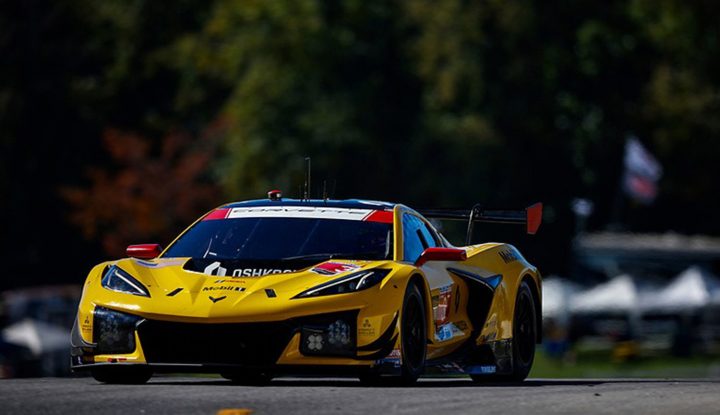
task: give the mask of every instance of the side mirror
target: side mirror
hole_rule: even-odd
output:
[[[457,248],[430,247],[424,250],[414,264],[419,267],[429,261],[463,261],[467,259],[467,254],[465,250]]]
[[[138,244],[136,245],[131,245],[126,248],[126,253],[129,257],[141,259],[152,259],[158,257],[162,251],[162,247],[158,244]]]

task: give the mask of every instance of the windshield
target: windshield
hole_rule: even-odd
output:
[[[228,219],[200,221],[179,238],[167,251],[164,257],[186,257],[225,260],[286,260],[339,258],[376,260],[392,258],[392,224],[379,222],[314,218],[265,217],[245,217]]]

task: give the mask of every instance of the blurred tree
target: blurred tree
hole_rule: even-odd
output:
[[[414,45],[414,55],[425,89],[423,110],[429,127],[424,130],[433,142],[463,137],[468,128],[468,120],[482,120],[473,123],[476,133],[472,143],[485,143],[485,148],[467,153],[467,144],[445,146],[448,150],[489,164],[483,167],[472,166],[470,178],[473,182],[486,181],[488,197],[503,202],[539,197],[563,206],[575,194],[603,192],[604,196],[613,192],[614,185],[608,177],[620,175],[619,156],[634,105],[641,94],[647,71],[639,64],[646,56],[624,8],[624,2],[576,2],[561,4],[524,0],[469,3],[451,0],[443,2],[409,2],[407,10],[419,33]]]
[[[206,174],[216,154],[218,133],[222,130],[222,123],[217,123],[195,140],[187,134],[172,132],[165,136],[160,147],[156,149],[149,140],[134,134],[111,130],[106,131],[103,138],[105,147],[111,156],[114,167],[111,171],[95,168],[89,171],[91,186],[87,188],[64,188],[62,194],[73,207],[72,221],[81,228],[86,238],[100,241],[106,253],[113,257],[123,256],[128,244],[146,241],[168,243],[173,240],[179,231],[193,221],[202,213],[220,203],[220,190]]]
[[[398,7],[394,3],[357,1],[327,2],[311,0],[293,1],[218,1],[201,31],[186,35],[165,52],[166,61],[184,75],[176,101],[181,107],[206,106],[208,86],[224,91],[227,97],[221,112],[231,123],[227,134],[225,162],[219,165],[224,187],[233,198],[261,196],[269,187],[279,187],[295,197],[302,178],[303,156],[312,156],[316,177],[313,195],[319,196],[320,180],[326,178],[341,185],[336,195],[387,197],[404,197],[386,178],[391,177],[404,178],[403,168],[412,162],[408,154],[416,107],[416,86],[414,78],[407,73],[399,42]]]
[[[687,2],[672,0],[655,1],[637,0],[632,3],[631,15],[642,28],[644,35],[657,51],[657,60],[650,65],[651,74],[644,86],[644,98],[639,119],[648,137],[664,163],[665,173],[661,189],[661,200],[649,214],[635,214],[629,219],[637,228],[652,229],[661,226],[683,232],[720,234],[720,226],[713,203],[717,189],[717,179],[720,175],[720,164],[716,163],[720,156],[720,118],[720,26],[718,20],[720,4],[710,1]]]
[[[188,137],[200,137],[213,120],[226,120],[217,137],[218,157],[190,171],[204,183],[217,181],[227,199],[258,197],[271,187],[281,187],[290,197],[299,193],[304,155],[313,157],[314,196],[319,196],[323,178],[335,196],[377,198],[422,205],[468,206],[477,201],[503,208],[543,199],[549,206],[548,229],[533,241],[530,253],[546,269],[561,270],[567,256],[563,248],[549,251],[546,246],[566,247],[574,228],[568,204],[575,196],[593,199],[597,211],[588,224],[593,230],[619,218],[629,230],[720,233],[720,223],[711,204],[718,175],[720,83],[719,5],[710,1],[659,0],[546,2],[538,0],[417,0],[412,2],[291,0],[181,0],[168,4],[146,0],[110,0],[99,2],[25,0],[0,3],[0,46],[5,65],[0,65],[0,192],[10,196],[2,208],[3,261],[11,264],[11,276],[41,261],[62,260],[90,265],[85,250],[52,251],[73,233],[59,218],[69,216],[58,200],[57,186],[84,187],[87,164],[99,167],[88,184],[100,194],[110,186],[132,189],[128,161],[99,145],[105,131],[134,131],[148,150],[142,159],[156,164],[169,131],[185,131]],[[665,166],[659,197],[653,207],[628,205],[613,219],[625,137],[634,132]],[[97,227],[80,216],[88,212],[76,200],[100,203],[98,197],[75,192],[72,215],[91,239],[129,228],[95,212]],[[144,228],[142,209],[135,200],[120,206]],[[165,161],[164,171],[179,175],[178,167]],[[93,247],[72,236],[74,247]],[[134,234],[142,236],[165,231],[147,229]],[[59,206],[48,217],[45,206]],[[495,238],[492,229],[483,238]]]
[[[206,1],[177,0],[171,8],[159,2],[134,0],[111,0],[90,3],[74,0],[25,0],[0,2],[0,167],[0,261],[6,265],[0,288],[31,284],[79,281],[89,267],[102,253],[95,241],[86,241],[66,219],[70,209],[57,190],[62,186],[85,184],[86,165],[102,165],[108,158],[103,149],[100,138],[108,125],[124,130],[142,131],[144,136],[161,137],[172,127],[194,132],[200,131],[215,114],[194,118],[175,113],[173,106],[175,74],[154,63],[151,51],[167,44],[180,33],[191,30],[202,20]],[[66,273],[48,273],[45,264],[64,263]]]

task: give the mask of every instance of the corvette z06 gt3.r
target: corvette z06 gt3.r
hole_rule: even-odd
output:
[[[93,268],[87,277],[72,334],[72,368],[76,371],[89,370],[94,378],[104,383],[144,383],[155,373],[172,372],[218,373],[237,383],[257,384],[285,374],[354,375],[366,382],[413,382],[426,371],[464,373],[479,381],[524,380],[532,367],[536,342],[540,341],[541,303],[541,275],[514,246],[503,243],[470,244],[473,223],[486,221],[525,224],[530,234],[540,226],[542,207],[539,203],[522,211],[489,211],[477,206],[469,210],[428,210],[421,213],[403,205],[363,200],[313,200],[284,198],[272,191],[269,198],[226,204],[202,216],[163,250],[157,244],[133,245],[127,248],[128,258],[101,263]],[[453,247],[428,219],[468,221],[467,246]]]

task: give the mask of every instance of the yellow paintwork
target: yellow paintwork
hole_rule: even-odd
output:
[[[444,269],[450,266],[484,276],[502,274],[502,281],[496,290],[486,323],[478,339],[478,343],[511,338],[515,297],[522,278],[529,277],[540,295],[540,274],[509,244],[489,243],[465,247],[469,259],[463,262],[429,262],[419,268],[403,259],[402,214],[418,214],[401,204],[394,207],[394,261],[331,261],[358,265],[362,268],[329,277],[305,269],[292,273],[267,275],[262,277],[221,277],[183,270],[184,258],[141,260],[129,258],[102,263],[94,267],[87,277],[77,315],[82,339],[92,343],[92,327],[87,326],[97,305],[152,319],[178,322],[213,323],[272,322],[303,316],[359,309],[357,345],[362,346],[375,341],[401,311],[405,291],[411,278],[419,276],[425,291],[428,336],[432,341],[427,350],[427,359],[434,359],[451,353],[467,339],[473,329],[464,307],[448,307],[448,322],[464,328],[447,340],[434,338],[437,329],[431,300],[443,288],[432,281],[446,278],[445,289],[457,294],[460,304],[466,304],[468,297],[467,282],[453,275],[440,276]],[[377,267],[392,270],[382,283],[361,292],[300,299],[291,299],[300,292],[346,274]],[[300,335],[296,334],[286,347],[277,364],[290,365],[374,365],[373,361],[336,357],[310,357],[302,355],[299,350]],[[101,286],[102,272],[110,265],[116,265],[145,285],[150,293],[150,298],[112,291]],[[136,349],[134,353],[123,355],[98,355],[91,358],[95,363],[122,362],[145,363],[142,344],[136,333]],[[517,259],[507,264],[498,252],[511,250]],[[245,291],[209,291],[212,287],[244,287]],[[217,292],[228,297],[223,301],[213,302],[207,298]],[[267,298],[265,288],[271,288],[277,293],[277,298]],[[178,288],[184,289],[170,298],[166,294]],[[400,333],[399,322],[394,332]],[[396,348],[400,345],[399,335]]]

